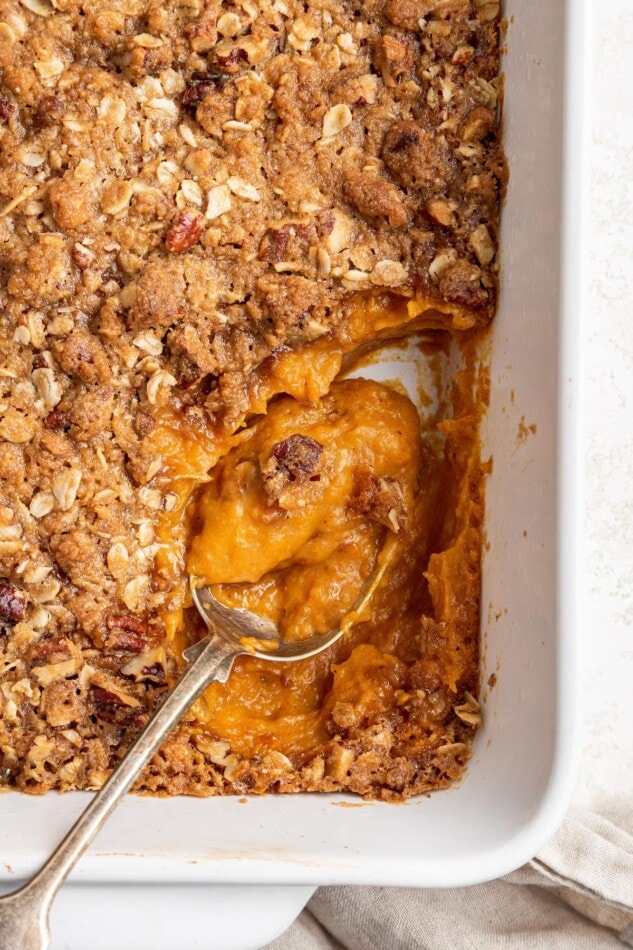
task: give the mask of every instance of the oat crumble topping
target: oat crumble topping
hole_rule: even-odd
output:
[[[174,503],[164,482],[164,462],[151,435],[164,408],[231,429],[247,411],[253,373],[283,347],[300,348],[333,332],[360,291],[421,298],[434,310],[434,323],[456,331],[487,326],[495,310],[497,218],[506,173],[498,136],[499,3],[494,0],[183,0],[168,4],[154,0],[0,0],[0,684],[0,782],[29,791],[100,786],[177,671],[161,619],[167,593],[154,571],[157,518]],[[297,765],[277,751],[246,767],[221,739],[192,735],[184,723],[142,781],[147,790],[172,793],[344,787],[384,797],[435,785],[461,770],[468,737],[479,720],[478,703],[468,691],[460,695],[442,759],[413,774],[409,763],[389,757],[391,744],[378,726],[346,745],[346,709],[335,710],[329,756]],[[358,749],[375,757],[352,777]]]

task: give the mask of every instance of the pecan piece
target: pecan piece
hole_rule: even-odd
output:
[[[259,252],[259,259],[274,262],[278,262],[284,260],[289,239],[289,235],[287,229],[269,229],[264,236],[260,245]]]
[[[77,267],[82,270],[87,269],[90,265],[94,263],[96,259],[95,255],[91,250],[80,243],[75,243],[71,251],[71,258]]]
[[[310,437],[299,434],[295,434],[272,446],[272,453],[279,464],[287,473],[290,481],[313,476],[319,468],[324,446]]]
[[[397,533],[404,524],[406,519],[403,493],[400,484],[395,480],[382,477],[378,478],[369,471],[359,471],[356,476],[356,496],[351,500],[350,508],[357,513],[365,515],[371,519]]]
[[[137,618],[126,615],[112,615],[107,618],[106,624],[110,632],[105,642],[106,650],[116,653],[142,653],[148,645],[146,624]]]
[[[43,638],[34,645],[31,651],[30,658],[30,667],[57,662],[69,658],[72,654],[69,640],[63,636],[49,636]]]
[[[141,726],[146,719],[144,707],[130,696],[128,703],[119,694],[92,683],[90,688],[97,717],[103,721],[119,726]]]
[[[475,310],[483,308],[489,300],[489,294],[481,284],[482,270],[466,261],[460,260],[449,268],[440,280],[439,289],[442,297],[450,302],[462,305]]]
[[[249,60],[247,51],[240,47],[235,47],[227,54],[223,54],[216,49],[215,55],[215,59],[220,70],[226,73],[230,74],[238,72]]]
[[[165,243],[166,249],[172,253],[180,253],[195,245],[200,239],[204,231],[205,226],[202,216],[192,210],[186,210],[177,215],[166,234]]]
[[[181,100],[182,107],[187,110],[195,113],[196,107],[207,94],[220,90],[225,80],[224,75],[203,71],[194,71],[187,84]]]
[[[0,582],[0,621],[5,623],[12,624],[24,620],[26,613],[26,598],[13,585],[7,582]]]
[[[71,425],[71,417],[69,412],[61,410],[54,409],[44,419],[44,423],[45,428],[53,430],[68,430]]]
[[[147,641],[142,637],[136,634],[122,630],[113,630],[106,640],[105,645],[109,652],[120,653],[141,653],[147,648]]]
[[[117,628],[123,630],[136,634],[140,636],[145,636],[147,632],[147,628],[145,623],[137,618],[129,615],[112,615],[108,617],[106,622],[109,629]]]
[[[154,427],[156,421],[151,414],[144,410],[139,410],[136,414],[134,421],[134,429],[138,436],[142,438],[146,436]]]
[[[262,464],[263,488],[271,503],[275,503],[281,508],[289,510],[309,504],[323,486],[323,445],[308,436],[295,434],[272,446],[270,457]]]
[[[4,96],[0,96],[0,121],[6,122],[16,113],[17,109],[16,105]]]
[[[165,678],[166,657],[164,648],[159,646],[148,650],[144,653],[129,660],[121,669],[121,673],[126,676],[134,678],[137,682],[146,681],[150,681],[156,683],[161,683]]]
[[[66,102],[62,99],[56,96],[49,96],[40,100],[33,114],[32,120],[34,128],[41,129],[48,128],[59,124],[66,113],[67,109]]]

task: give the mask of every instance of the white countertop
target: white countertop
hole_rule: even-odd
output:
[[[586,428],[585,432],[586,494],[584,581],[580,613],[584,627],[585,649],[581,672],[581,707],[584,717],[583,748],[576,799],[580,805],[598,805],[626,789],[633,797],[633,733],[630,702],[633,679],[633,175],[633,103],[630,93],[630,64],[633,60],[633,7],[630,0],[593,1],[593,109],[591,155],[590,266],[587,278],[586,375]]]

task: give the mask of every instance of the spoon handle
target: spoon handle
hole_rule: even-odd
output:
[[[47,917],[53,898],[76,862],[90,843],[125,793],[129,790],[161,743],[203,691],[213,681],[226,682],[238,650],[219,637],[207,637],[186,651],[187,666],[176,684],[149,720],[126,754],[51,856],[30,881],[19,890],[0,899],[0,947],[19,947],[24,950],[43,950],[48,944]],[[24,942],[16,942],[16,936],[24,934]]]

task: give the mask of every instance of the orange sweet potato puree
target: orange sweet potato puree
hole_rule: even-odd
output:
[[[200,730],[230,743],[234,751],[249,756],[273,749],[301,758],[328,742],[332,709],[346,703],[361,716],[388,715],[406,701],[405,670],[419,658],[424,616],[442,623],[446,655],[440,657],[444,678],[452,689],[473,663],[480,538],[476,528],[481,470],[476,452],[477,414],[469,413],[446,424],[451,457],[436,454],[436,440],[420,430],[419,416],[409,400],[391,388],[366,380],[335,381],[346,354],[379,337],[415,328],[420,302],[398,301],[389,308],[367,299],[354,312],[338,340],[320,341],[302,353],[286,352],[256,381],[250,405],[256,415],[247,427],[234,431],[189,427],[166,411],[155,436],[168,465],[175,505],[163,518],[157,580],[171,587],[171,609],[165,618],[168,634],[177,648],[183,648],[205,632],[191,605],[186,573],[218,586],[220,599],[273,618],[287,638],[298,639],[333,628],[353,605],[388,536],[393,540],[395,557],[363,620],[323,654],[293,664],[274,664],[249,656],[237,660],[227,684],[213,684],[191,710]],[[296,435],[311,441],[307,445],[295,442],[291,453],[286,445]],[[372,508],[371,494],[378,485],[379,503]]]
[[[412,519],[421,467],[422,446],[418,413],[407,398],[373,381],[355,379],[334,383],[329,393],[314,404],[283,396],[272,404],[268,412],[215,467],[191,511],[191,539],[186,560],[188,572],[208,584],[230,585],[219,590],[221,600],[273,618],[287,638],[297,639],[331,630],[354,604],[374,566],[386,532],[401,534],[398,519]],[[392,508],[393,525],[386,510],[382,522],[363,509],[362,494],[382,486],[398,509]]]

